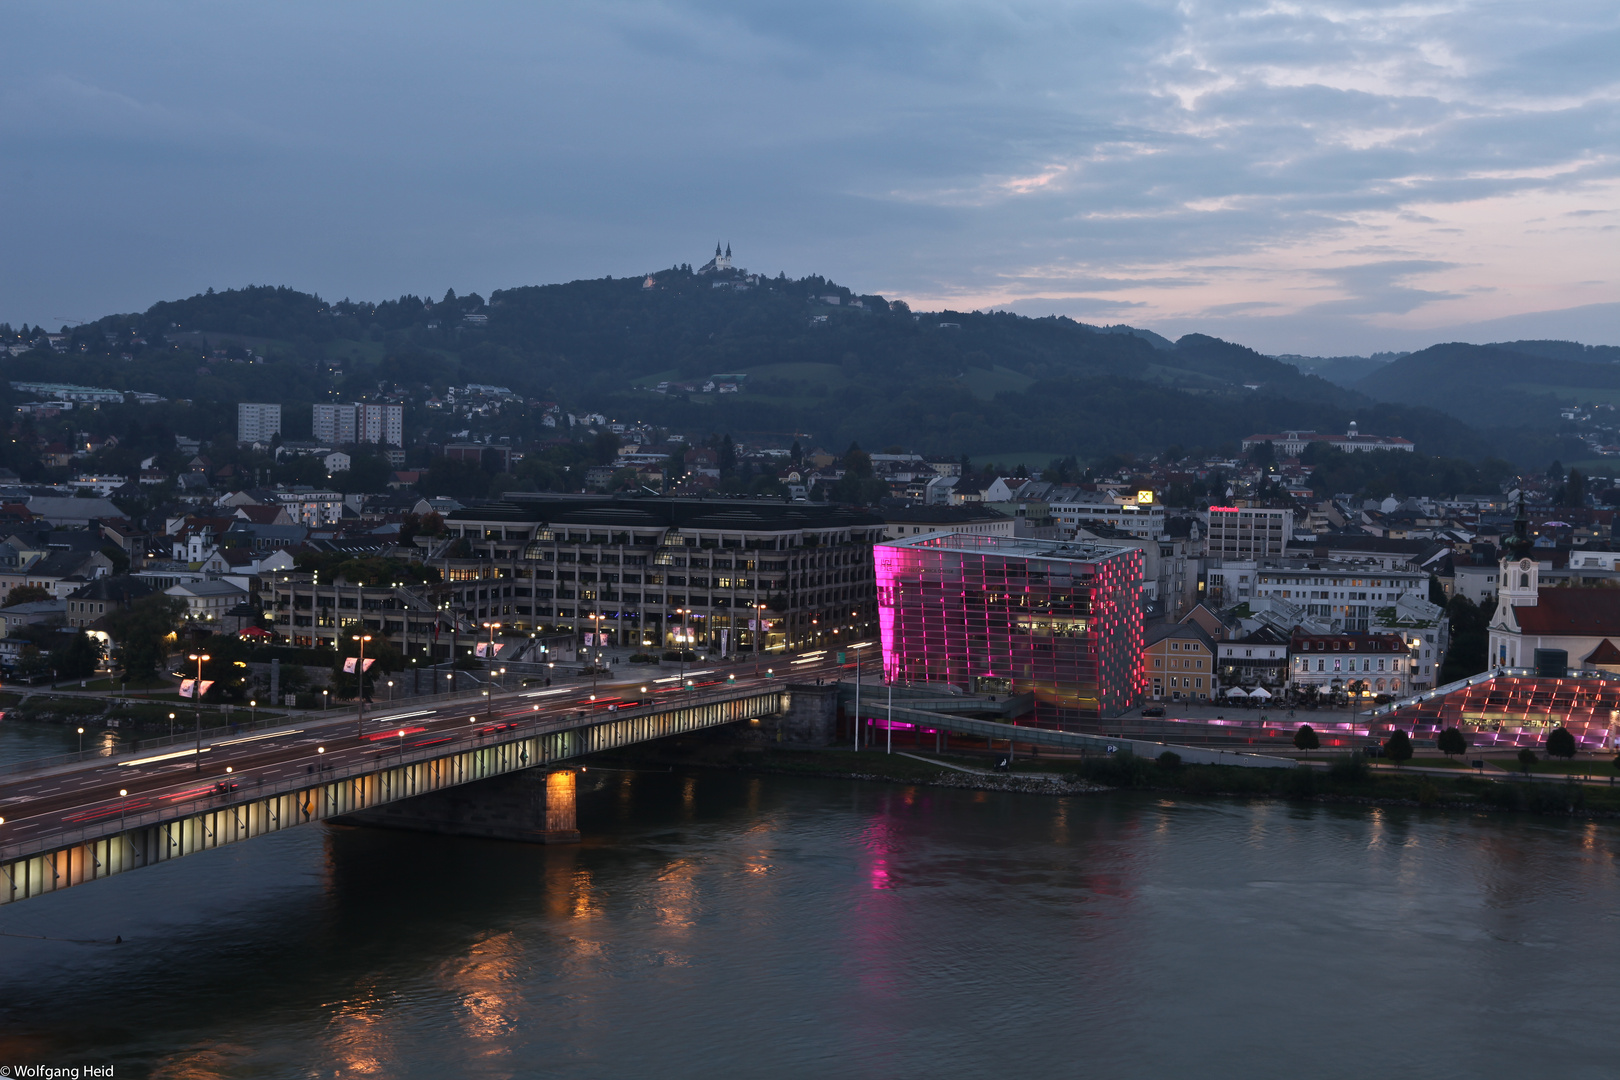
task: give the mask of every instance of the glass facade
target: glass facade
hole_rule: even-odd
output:
[[[1138,598],[1144,560],[1139,550],[1102,545],[954,534],[936,535],[876,545],[875,565],[880,628],[886,678],[902,681],[950,683],[969,690],[1035,694],[1038,720],[1049,723],[1117,715],[1134,705],[1142,691],[1143,616]]]

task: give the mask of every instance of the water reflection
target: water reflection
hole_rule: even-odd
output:
[[[543,847],[338,827],[294,831],[0,911],[0,933],[126,937],[117,949],[0,937],[0,1060],[105,1059],[122,1074],[388,1077],[974,1075],[1095,1073],[1104,1076],[1607,1074],[1620,947],[1605,931],[1620,910],[1613,826],[1393,810],[1132,797],[1052,798],[723,774],[599,774],[579,794],[584,845]],[[1353,1023],[1310,1023],[1309,1039],[1279,1038],[1279,1026],[1298,1016],[1355,1018]]]

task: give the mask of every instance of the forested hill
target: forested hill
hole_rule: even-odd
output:
[[[917,312],[821,279],[751,278],[739,272],[700,276],[684,266],[632,278],[590,280],[431,300],[409,296],[382,303],[325,300],[287,288],[255,287],[202,294],[74,329],[66,357],[35,351],[9,361],[9,377],[66,380],[192,399],[222,428],[236,400],[269,400],[291,405],[373,392],[383,383],[436,389],[468,382],[494,383],[578,411],[650,421],[681,431],[804,436],[827,446],[896,444],[926,452],[983,454],[1018,451],[1097,458],[1111,453],[1230,447],[1250,432],[1299,427],[1337,432],[1356,419],[1363,431],[1405,435],[1431,454],[1477,457],[1492,451],[1535,461],[1557,452],[1550,430],[1513,430],[1510,415],[1492,432],[1436,409],[1413,407],[1411,394],[1380,402],[1238,345],[1194,333],[1172,343],[1122,327],[1095,328],[1064,318],[1033,319],[1007,313]],[[700,383],[719,373],[747,375],[740,394],[657,392],[658,383]],[[234,356],[257,354],[267,363],[197,366],[202,354],[223,347]]]

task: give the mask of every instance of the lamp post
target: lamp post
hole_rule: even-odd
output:
[[[172,740],[174,734],[174,722],[176,718],[176,714],[174,712],[170,712],[168,716],[169,722],[169,735]]]
[[[489,685],[486,691],[486,696],[488,701],[487,714],[493,716],[493,702],[495,646],[495,632],[503,625],[497,621],[488,621],[481,624],[489,633],[489,638],[487,658],[489,665]]]
[[[78,738],[78,751],[82,756],[83,746],[83,736],[85,729],[81,726],[77,728]]]
[[[201,761],[200,754],[201,750],[200,741],[201,718],[202,676],[202,664],[212,658],[207,654],[189,654],[188,659],[196,662],[198,666],[197,680],[194,686],[194,701],[196,709],[196,751],[195,769],[200,773]]]
[[[690,609],[676,608],[676,614],[682,619],[675,632],[678,657],[680,682],[683,687],[685,682],[684,676],[685,628],[685,617]]]
[[[860,649],[865,647],[863,643],[853,647],[856,654],[856,670],[855,674],[856,688],[856,695],[854,749],[858,752],[861,748],[861,727],[860,704],[861,678],[861,656]]]
[[[363,735],[363,725],[365,698],[364,687],[365,669],[364,648],[366,643],[371,639],[371,635],[357,634],[350,637],[360,645],[356,670],[357,676],[357,700],[358,704],[357,717],[357,737]]]
[[[756,659],[755,676],[759,675],[760,660],[764,627],[763,612],[767,606],[763,603],[755,603],[756,617],[754,631],[755,655]]]
[[[388,700],[391,706],[393,681],[391,679],[387,681],[388,693]]]
[[[256,699],[250,700],[250,726],[256,725]]]

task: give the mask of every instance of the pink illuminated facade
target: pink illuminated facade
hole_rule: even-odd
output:
[[[1053,722],[1114,716],[1135,705],[1141,692],[1143,620],[1138,594],[1143,569],[1140,550],[1103,544],[955,534],[933,535],[875,545],[875,566],[885,677],[901,681],[951,683],[973,691],[1035,693],[1038,720]]]

